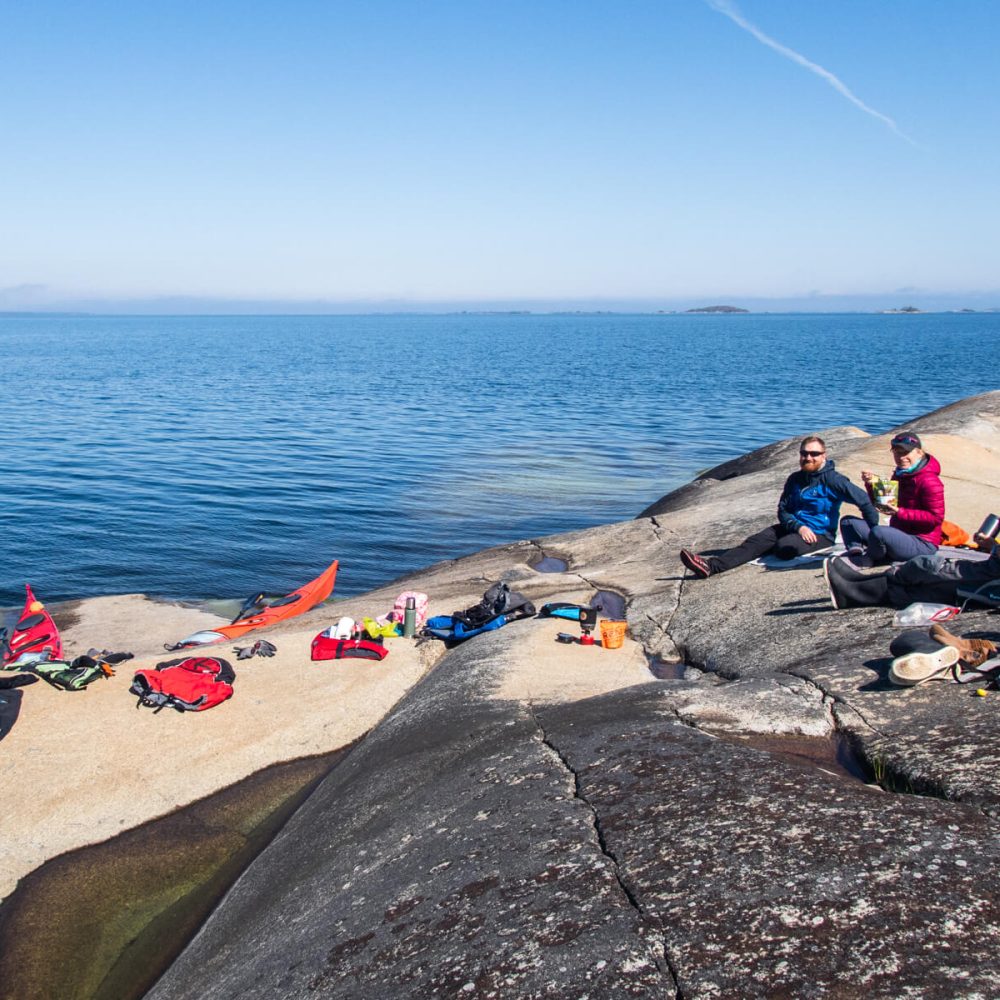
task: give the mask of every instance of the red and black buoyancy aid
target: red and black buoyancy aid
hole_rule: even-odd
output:
[[[26,597],[23,610],[9,637],[5,641],[2,653],[2,666],[6,667],[14,664],[22,657],[33,659],[62,659],[62,645],[59,633],[51,617],[41,601],[37,600],[29,585],[25,584]]]
[[[154,670],[137,670],[129,690],[138,697],[137,707],[145,705],[158,711],[169,706],[179,711],[202,711],[219,704],[232,696],[235,673],[230,663],[223,658],[202,656],[186,658],[159,663]]]
[[[382,641],[376,642],[369,639],[338,639],[321,632],[312,640],[311,649],[311,660],[316,661],[339,659],[354,659],[383,660],[389,652]]]

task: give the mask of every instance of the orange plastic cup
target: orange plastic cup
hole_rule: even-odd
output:
[[[623,620],[601,620],[600,627],[602,646],[605,649],[616,649],[622,647],[627,629],[627,622]]]

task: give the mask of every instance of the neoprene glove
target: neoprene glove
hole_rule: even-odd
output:
[[[258,640],[250,646],[244,647],[236,647],[237,659],[242,660],[251,658],[256,655],[269,657],[273,657],[277,651],[275,646],[266,640]]]

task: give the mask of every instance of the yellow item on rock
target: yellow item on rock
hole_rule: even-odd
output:
[[[371,639],[398,637],[401,633],[395,622],[388,622],[383,625],[369,617],[364,617],[362,621],[363,628]]]

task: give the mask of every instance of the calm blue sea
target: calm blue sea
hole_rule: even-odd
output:
[[[46,601],[127,591],[191,601],[290,590],[319,572],[335,555],[342,559],[337,593],[357,593],[417,567],[496,543],[626,519],[706,467],[778,438],[842,423],[877,431],[967,395],[998,387],[1000,314],[909,316],[835,315],[640,316],[634,315],[403,315],[340,317],[0,317],[3,448],[0,605],[18,605],[27,580]]]

